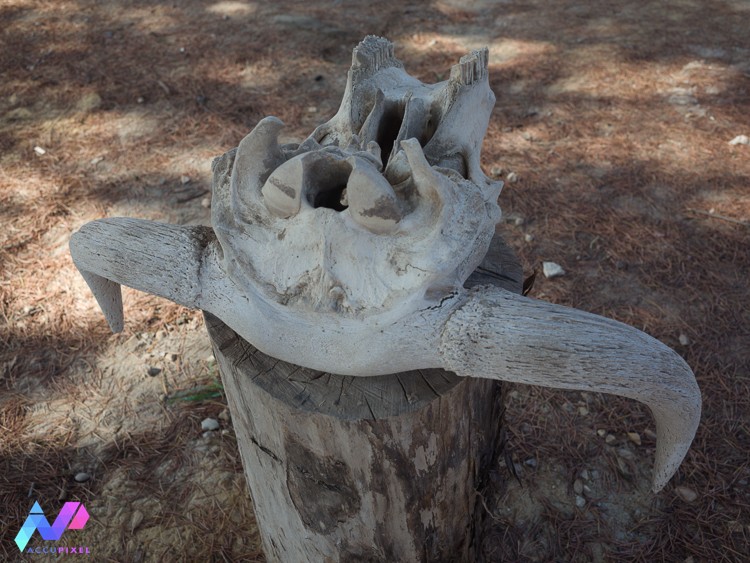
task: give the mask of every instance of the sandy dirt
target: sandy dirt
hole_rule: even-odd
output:
[[[497,468],[493,495],[485,500],[494,524],[481,546],[486,561],[744,561],[750,549],[750,145],[729,142],[750,132],[750,4],[744,1],[586,2],[499,1],[363,2],[350,0],[297,2],[199,1],[4,0],[0,5],[0,517],[0,561],[53,560],[49,555],[21,556],[12,540],[36,499],[51,519],[66,500],[83,502],[92,517],[83,530],[65,532],[64,544],[88,546],[95,561],[263,561],[231,422],[200,313],[125,289],[126,331],[112,336],[67,251],[68,236],[85,222],[101,217],[122,215],[189,224],[209,224],[210,160],[235,146],[264,115],[276,115],[286,123],[285,137],[300,140],[337,110],[353,48],[367,33],[388,36],[408,71],[427,82],[444,80],[452,63],[472,48],[490,46],[490,83],[498,99],[481,157],[485,172],[507,182],[499,201],[505,215],[503,231],[530,275],[544,260],[560,263],[567,275],[550,280],[539,274],[531,296],[609,316],[642,329],[676,349],[693,368],[704,395],[704,417],[693,446],[673,481],[657,496],[648,491],[654,448],[654,424],[646,407],[609,396],[514,386],[508,392],[506,462]],[[220,429],[204,433],[200,422],[209,416],[219,421]],[[37,534],[29,546],[44,545]]]

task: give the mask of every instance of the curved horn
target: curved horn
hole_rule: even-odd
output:
[[[657,441],[653,477],[653,492],[661,490],[681,463],[693,439],[700,419],[701,395],[693,373],[681,357],[661,342],[630,326],[593,314],[519,296],[501,289],[484,287],[471,290],[467,302],[453,313],[446,324],[441,338],[440,353],[446,367],[459,375],[497,379],[556,388],[610,393],[634,399],[648,405],[656,421]]]
[[[70,238],[70,250],[74,262],[95,296],[113,332],[120,332],[123,328],[123,313],[120,285],[126,285],[133,288],[161,296],[188,307],[201,307],[200,271],[204,249],[215,236],[210,228],[201,226],[186,227],[128,218],[110,218],[87,223]]]

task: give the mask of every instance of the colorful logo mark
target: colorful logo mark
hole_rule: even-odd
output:
[[[35,502],[27,518],[16,536],[15,541],[20,550],[23,551],[35,530],[39,530],[43,540],[59,540],[66,528],[74,530],[83,529],[90,516],[81,502],[66,502],[51,527],[50,526],[39,504]]]

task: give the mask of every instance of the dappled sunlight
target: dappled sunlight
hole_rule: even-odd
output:
[[[214,3],[207,7],[208,12],[230,17],[235,16],[246,16],[254,14],[258,8],[256,2],[232,0],[225,0]]]
[[[117,136],[122,144],[126,145],[134,142],[141,141],[145,138],[155,136],[161,125],[160,121],[154,113],[141,110],[132,110],[128,112],[115,112],[121,114],[120,116],[112,115],[107,118],[108,125]]]
[[[559,50],[552,42],[542,41],[521,40],[506,38],[502,38],[493,42],[489,45],[490,53],[490,65],[519,64],[523,64],[525,58],[530,62],[535,57],[543,55],[549,55]]]

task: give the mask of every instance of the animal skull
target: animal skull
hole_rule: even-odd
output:
[[[280,145],[277,139],[283,123],[272,117],[262,120],[237,148],[215,161],[211,228],[175,226],[128,218],[105,219],[88,223],[70,239],[72,258],[94,293],[113,331],[123,330],[120,283],[159,295],[181,304],[210,311],[265,354],[309,368],[348,375],[371,376],[440,366],[463,376],[492,378],[560,388],[608,392],[646,402],[656,419],[658,439],[653,481],[654,491],[661,489],[679,466],[692,441],[700,418],[700,393],[690,367],[671,349],[632,327],[588,313],[522,297],[495,287],[464,289],[463,283],[484,257],[501,213],[496,202],[502,183],[490,181],[480,170],[479,153],[494,102],[487,75],[487,50],[472,52],[452,68],[449,80],[429,86],[406,74],[387,40],[370,36],[356,47],[340,111],[299,145]]]

